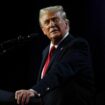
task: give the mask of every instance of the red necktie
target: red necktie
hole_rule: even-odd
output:
[[[55,48],[56,47],[52,46],[48,55],[44,66],[42,72],[41,78],[43,78],[45,75],[49,64],[53,53],[55,49]]]

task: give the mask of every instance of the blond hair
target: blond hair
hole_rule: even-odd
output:
[[[63,19],[67,20],[68,21],[66,14],[66,13],[61,5],[57,5],[55,6],[51,6],[44,8],[40,9],[39,16],[39,22],[41,26],[41,17],[45,14],[47,13],[45,12],[50,12],[48,11],[55,12],[60,12]]]

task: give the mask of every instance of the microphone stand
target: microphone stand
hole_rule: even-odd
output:
[[[31,38],[39,36],[39,34],[38,33],[35,33],[25,36],[20,35],[16,38],[11,39],[3,42],[1,43],[0,44],[0,55],[5,54],[7,51],[12,49],[18,45],[24,44],[26,42],[30,40],[28,39],[32,39]]]

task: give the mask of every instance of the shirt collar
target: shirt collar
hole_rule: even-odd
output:
[[[50,50],[52,46],[55,46],[56,49],[62,41],[69,35],[69,32],[67,32],[59,42],[57,45],[53,45],[52,41],[50,44]]]

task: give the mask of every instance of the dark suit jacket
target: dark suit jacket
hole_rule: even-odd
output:
[[[42,79],[40,79],[41,74],[44,63],[49,50],[49,46],[44,50],[43,54],[43,58],[41,68],[40,70],[37,84],[32,87],[34,89],[41,95],[42,101],[44,105],[93,105],[94,86],[93,76],[93,72],[91,64],[90,54],[88,44],[84,39],[80,38],[75,38],[70,35],[68,35],[60,44],[54,53],[48,68],[46,76]]]

